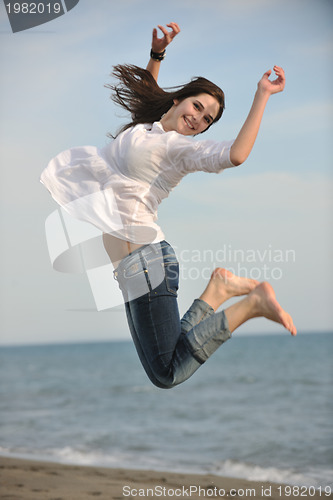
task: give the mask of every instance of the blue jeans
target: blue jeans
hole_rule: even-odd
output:
[[[231,337],[226,316],[223,311],[215,313],[212,307],[200,299],[196,299],[184,316],[180,319],[177,300],[177,294],[179,278],[179,265],[174,250],[166,241],[155,244],[145,245],[123,259],[114,273],[124,297],[127,318],[132,337],[142,364],[148,376],[154,385],[161,388],[170,388],[187,380],[215,351],[222,344]]]

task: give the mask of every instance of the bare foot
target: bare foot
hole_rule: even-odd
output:
[[[283,309],[275,298],[275,293],[271,285],[267,282],[263,282],[254,289],[248,296],[248,300],[252,302],[253,317],[266,317],[266,318],[281,324],[294,336],[298,333],[290,315],[285,311]]]
[[[215,311],[224,302],[230,298],[236,296],[247,295],[259,285],[259,281],[240,277],[235,275],[231,272],[223,268],[216,268],[212,274],[209,282],[204,292],[200,297],[200,299],[208,303]]]

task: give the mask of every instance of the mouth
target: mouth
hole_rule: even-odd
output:
[[[196,130],[195,129],[191,122],[184,116],[183,119],[184,117],[184,121],[186,125],[186,126],[192,130]]]

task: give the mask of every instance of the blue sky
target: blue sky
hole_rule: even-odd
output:
[[[159,220],[168,240],[177,250],[183,269],[179,306],[183,313],[204,287],[208,270],[215,264],[249,273],[255,270],[263,277],[264,267],[282,305],[292,314],[300,332],[332,329],[332,145],[332,2],[324,0],[181,0],[164,2],[142,1],[81,0],[68,14],[36,28],[13,35],[2,2],[0,6],[1,68],[1,319],[0,344],[130,338],[121,306],[97,313],[87,276],[56,273],[50,265],[44,231],[45,220],[57,207],[39,181],[39,175],[50,159],[59,152],[73,146],[89,144],[102,147],[107,141],[106,134],[117,130],[126,120],[124,112],[111,103],[105,83],[109,82],[112,65],[125,62],[145,66],[149,55],[152,27],[174,21],[179,22],[182,31],[167,51],[167,57],[162,64],[159,83],[168,86],[185,83],[193,76],[202,75],[219,84],[226,93],[226,110],[222,120],[207,133],[206,138],[217,140],[234,138],[247,114],[259,79],[266,70],[276,64],[284,67],[287,79],[285,92],[272,97],[267,107],[258,140],[246,164],[218,175],[196,174],[185,178],[160,209]],[[253,320],[241,328],[240,333],[284,333],[279,326],[263,320]],[[220,261],[223,249],[229,261]]]

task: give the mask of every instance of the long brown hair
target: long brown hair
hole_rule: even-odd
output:
[[[163,115],[173,106],[175,98],[180,101],[186,98],[195,96],[202,93],[206,93],[216,98],[219,104],[219,110],[217,115],[212,123],[217,122],[221,117],[225,106],[224,93],[220,88],[210,81],[202,77],[195,77],[188,83],[182,86],[172,87],[167,91],[163,90],[157,83],[148,70],[132,65],[118,65],[113,68],[112,76],[116,77],[119,83],[115,85],[109,84],[104,86],[112,90],[111,99],[117,104],[121,106],[131,113],[132,117],[132,121],[121,128],[119,133],[127,129],[140,123],[152,123],[160,120]]]

